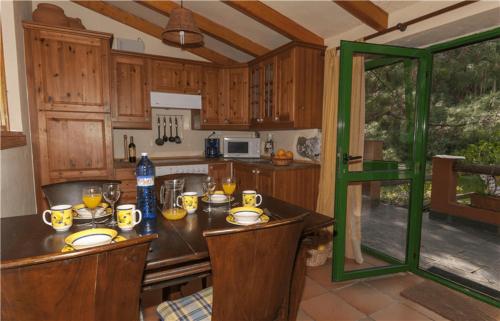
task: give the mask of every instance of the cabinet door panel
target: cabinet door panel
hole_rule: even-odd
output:
[[[165,61],[157,60],[153,60],[151,63],[151,82],[153,91],[176,92],[180,93],[184,92],[183,75],[183,68],[182,64]]]
[[[107,177],[113,175],[112,164],[111,123],[109,114],[63,112],[39,112],[39,134],[42,184],[50,183],[58,179],[75,179],[91,177]]]
[[[203,79],[202,67],[198,65],[189,65],[185,64],[183,72],[184,81],[184,89],[185,93],[192,94],[200,94],[202,85],[202,77]]]
[[[233,174],[235,178],[237,183],[237,187],[236,188],[240,191],[248,189],[256,189],[256,178],[255,173],[252,172],[252,168],[246,166],[242,166],[238,164],[233,164]]]
[[[270,170],[257,169],[257,192],[263,194],[270,196],[274,196],[274,171]]]
[[[63,33],[40,30],[38,37],[34,31],[31,40],[35,68],[35,79],[38,88],[37,95],[39,109],[49,110],[72,111],[109,112],[109,73],[108,69],[109,53],[108,41],[76,35],[68,35]]]
[[[278,71],[278,96],[277,107],[274,116],[274,121],[293,121],[293,110],[295,106],[295,90],[296,86],[294,83],[294,64],[293,49],[280,53],[277,58]]]
[[[248,124],[248,69],[246,68],[228,69],[228,103],[226,111],[226,120],[231,124]]]
[[[222,182],[224,178],[230,176],[231,172],[231,165],[228,163],[221,163],[217,164],[209,164],[209,169],[208,174],[214,178],[217,184],[216,190],[222,190]]]
[[[147,60],[141,58],[115,54],[112,57],[112,103],[113,127],[118,128],[151,128],[149,93],[147,79]]]
[[[201,113],[202,119],[202,125],[207,124],[217,124],[219,121],[219,90],[218,86],[219,80],[219,70],[216,68],[211,68],[207,67],[203,69],[202,94],[202,109]]]

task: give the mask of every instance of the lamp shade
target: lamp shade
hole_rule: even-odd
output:
[[[182,7],[179,7],[171,11],[170,18],[164,31],[162,34],[162,38],[164,42],[171,44],[183,46],[201,46],[203,41],[203,36],[195,22],[191,11]]]

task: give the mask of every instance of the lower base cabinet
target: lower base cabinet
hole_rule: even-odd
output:
[[[281,169],[275,170],[252,165],[234,163],[233,166],[234,175],[237,180],[237,185],[239,190],[244,190],[248,189],[255,190],[259,193],[271,196],[298,206],[314,211],[316,207],[316,202],[318,194],[318,190],[320,166],[312,166],[303,168],[289,169]]]

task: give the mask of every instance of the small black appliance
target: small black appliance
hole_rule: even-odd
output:
[[[212,137],[215,133],[216,132],[212,132],[205,140],[205,157],[208,158],[216,158],[220,157],[220,140],[221,139]]]

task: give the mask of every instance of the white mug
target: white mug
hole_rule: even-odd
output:
[[[142,215],[141,211],[135,208],[135,205],[131,204],[125,204],[123,205],[117,206],[117,219],[119,228],[124,231],[128,231],[132,230],[134,226],[140,223],[142,219]],[[138,219],[136,214],[138,214]]]
[[[242,193],[242,200],[243,206],[255,207],[259,206],[262,202],[262,196],[259,194],[254,190],[244,190]]]

